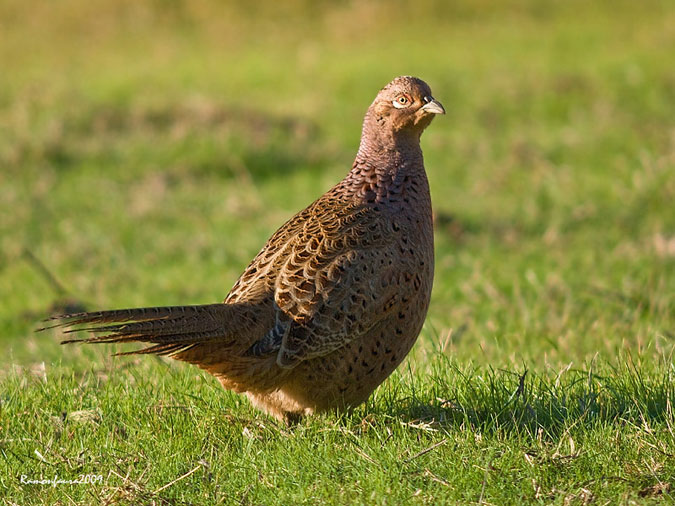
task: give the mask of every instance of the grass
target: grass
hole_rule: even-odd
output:
[[[300,1],[256,10],[207,2],[59,2],[35,8],[12,0],[0,4],[0,288],[0,328],[5,352],[0,360],[0,497],[7,504],[389,503],[588,504],[657,502],[674,499],[673,341],[675,337],[675,72],[671,63],[675,37],[675,10],[666,2],[514,2],[508,7],[494,2],[367,2],[330,6]],[[378,89],[398,74],[416,74],[428,81],[450,114],[436,120],[422,139],[436,213],[436,274],[431,309],[419,341],[406,363],[354,414],[313,417],[292,428],[281,427],[193,367],[157,358],[113,358],[114,347],[59,347],[59,335],[34,335],[39,320],[69,301],[95,308],[205,303],[219,300],[275,228],[342,177],[354,157],[362,115]],[[101,483],[51,486],[21,483],[22,474],[31,479],[101,475]],[[31,258],[43,263],[66,289],[54,289]]]

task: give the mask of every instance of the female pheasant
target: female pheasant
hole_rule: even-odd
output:
[[[155,353],[192,363],[215,375],[226,389],[245,393],[254,405],[281,420],[291,421],[316,412],[346,409],[362,403],[405,357],[416,340],[427,313],[433,278],[433,239],[431,201],[419,138],[436,114],[445,114],[442,105],[433,98],[428,84],[417,78],[406,76],[396,78],[379,92],[364,118],[361,143],[351,170],[343,180],[283,225],[269,240],[243,273],[222,304],[128,309],[61,315],[53,318],[69,332],[92,330],[93,337],[63,342],[113,343],[135,341],[153,343],[150,347],[130,353]]]

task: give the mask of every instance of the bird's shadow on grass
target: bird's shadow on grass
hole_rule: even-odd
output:
[[[671,368],[665,367],[645,373],[642,367],[629,360],[617,366],[606,365],[584,369],[566,368],[556,374],[538,374],[489,369],[462,370],[452,364],[450,374],[432,373],[429,384],[425,379],[423,385],[402,382],[384,389],[382,402],[375,402],[366,407],[366,412],[376,417],[393,418],[408,426],[421,428],[452,431],[470,429],[481,433],[512,432],[528,434],[533,437],[556,438],[578,426],[622,426],[631,425],[644,428],[673,422],[672,404],[675,394]]]

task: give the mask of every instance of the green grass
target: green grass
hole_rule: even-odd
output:
[[[667,2],[512,2],[365,2],[332,6],[299,1],[280,7],[223,7],[211,2],[88,2],[69,0],[36,6],[10,0],[0,3],[0,331],[0,499],[8,504],[55,503],[258,504],[262,503],[391,504],[414,503],[564,504],[647,503],[675,499],[674,369],[675,311],[675,74],[675,9]],[[195,368],[155,357],[113,358],[113,347],[59,347],[59,333],[34,335],[38,322],[70,297],[92,309],[221,301],[240,272],[276,227],[344,176],[355,154],[362,115],[379,88],[398,74],[415,74],[428,81],[448,112],[425,132],[423,144],[436,215],[436,276],[429,317],[410,359],[353,414],[314,417],[293,428],[281,427]],[[22,485],[20,477],[71,480],[87,474],[102,475],[101,484]],[[29,251],[66,287],[67,295],[54,290],[25,252]]]

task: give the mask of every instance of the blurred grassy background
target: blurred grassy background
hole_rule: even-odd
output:
[[[668,1],[550,1],[234,2],[159,0],[25,2],[0,0],[0,385],[0,493],[21,502],[226,502],[347,503],[406,502],[579,503],[661,497],[675,483],[672,360],[675,331],[675,5]],[[330,187],[348,171],[357,147],[363,114],[378,90],[400,73],[426,79],[449,114],[436,120],[422,138],[436,215],[436,277],[430,314],[412,358],[350,419],[319,417],[289,432],[272,426],[239,396],[221,391],[215,380],[186,365],[152,358],[111,358],[112,347],[59,347],[57,335],[32,333],[40,320],[70,297],[92,309],[221,301],[246,264],[279,225]],[[66,480],[84,472],[106,475],[104,487],[22,487],[18,474],[50,475],[55,470]],[[63,283],[68,295],[53,289],[30,255]],[[195,467],[202,466],[177,486],[162,488]]]
[[[35,317],[45,315],[56,296],[20,253],[27,247],[79,298],[92,308],[209,302],[222,299],[241,270],[275,228],[337,181],[349,168],[359,139],[361,117],[377,90],[397,74],[415,74],[427,80],[450,114],[436,121],[423,140],[437,218],[437,274],[432,306],[424,337],[427,344],[440,340],[461,357],[506,364],[523,360],[564,362],[600,354],[612,358],[620,348],[659,350],[672,345],[675,238],[674,194],[675,114],[675,11],[668,2],[649,2],[649,7],[628,2],[453,2],[301,2],[223,5],[209,1],[101,2],[66,1],[39,4],[5,0],[0,5],[0,165],[0,327],[10,350],[4,361],[42,361],[46,337],[30,352]]]

